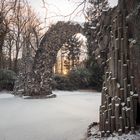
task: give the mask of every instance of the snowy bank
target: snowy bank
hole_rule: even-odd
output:
[[[90,125],[89,125],[87,133],[87,139],[85,140],[140,140],[140,130],[138,130],[134,133],[136,134],[131,134],[131,132],[127,134],[122,134],[124,135],[120,136],[116,133],[111,134],[109,137],[105,137],[101,138],[101,135],[99,129],[99,124],[95,122],[94,122]]]

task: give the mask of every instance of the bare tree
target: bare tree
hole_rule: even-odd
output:
[[[8,31],[8,23],[7,16],[10,12],[11,8],[12,7],[8,5],[8,2],[11,2],[8,0],[0,0],[1,5],[0,6],[0,69],[4,67],[3,61],[4,57],[3,50],[4,42],[6,35]]]
[[[33,11],[31,7],[26,0],[0,0],[2,5],[1,4],[0,11],[0,58],[0,68],[3,68],[12,69],[16,72],[18,72],[18,59],[22,57],[22,54],[25,49],[22,48],[28,47],[32,50],[32,54],[35,54],[35,52],[37,49],[39,45],[40,39],[42,35],[43,29],[44,29],[41,21],[37,16],[35,12]],[[4,58],[8,59],[8,65],[5,67],[4,68],[4,63],[7,63],[7,61],[4,61]]]

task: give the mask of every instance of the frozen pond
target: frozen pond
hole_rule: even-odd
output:
[[[79,92],[79,91],[70,92],[64,91],[54,91],[55,94],[57,94],[57,98],[47,99],[24,99],[17,97],[12,96],[14,95],[4,93],[0,93],[0,140],[83,140],[88,126],[92,121],[98,121],[99,108],[100,102],[100,93],[83,91]]]

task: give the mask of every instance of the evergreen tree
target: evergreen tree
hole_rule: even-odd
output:
[[[78,37],[74,36],[70,38],[67,42],[67,44],[66,42],[63,48],[63,53],[67,55],[66,56],[65,66],[70,69],[71,68],[73,68],[79,63],[80,51],[81,42]]]
[[[98,35],[101,27],[100,22],[101,16],[103,12],[108,10],[109,9],[108,0],[88,0],[88,5],[86,13],[87,13],[86,16],[87,22],[86,22],[84,27],[85,31],[85,34],[87,38],[87,44],[88,54],[87,67],[89,70],[91,74],[91,86],[95,86],[97,88],[95,89],[101,90],[103,79],[103,70],[102,65],[97,63],[95,52],[96,49],[99,48],[98,39]]]

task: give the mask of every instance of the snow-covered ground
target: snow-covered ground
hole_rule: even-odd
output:
[[[100,102],[100,93],[90,92],[86,91],[86,92],[81,91],[81,92],[77,91],[73,92],[59,91],[54,91],[55,94],[57,94],[57,98],[45,99],[23,99],[18,97],[14,97],[13,95],[2,92],[0,94],[0,140],[83,140],[89,124],[93,121],[98,121],[99,108]]]
[[[138,130],[134,133],[136,134],[132,134],[130,131],[128,134],[124,134],[121,136],[120,136],[116,133],[111,134],[109,137],[105,137],[101,138],[100,136],[99,127],[98,125],[95,125],[91,128],[87,130],[90,131],[91,136],[90,136],[85,140],[140,140],[140,130]]]

